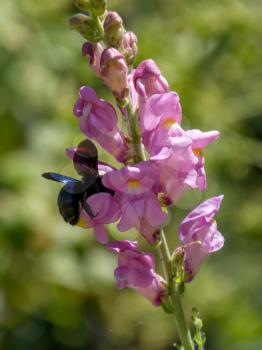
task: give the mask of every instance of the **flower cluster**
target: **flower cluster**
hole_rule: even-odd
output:
[[[77,30],[87,39],[82,48],[83,56],[88,58],[89,65],[97,76],[107,85],[116,101],[116,107],[99,97],[90,86],[82,86],[79,91],[79,97],[74,106],[73,112],[79,121],[80,130],[89,138],[96,142],[120,163],[116,170],[105,163],[100,170],[103,187],[112,190],[112,194],[101,191],[87,198],[86,202],[92,210],[94,217],[90,217],[83,208],[80,214],[81,218],[79,225],[93,228],[96,239],[118,255],[118,266],[115,271],[118,288],[131,287],[140,292],[156,306],[162,303],[167,292],[167,282],[155,270],[155,262],[152,254],[139,251],[137,242],[124,240],[109,242],[105,225],[116,221],[118,230],[124,232],[134,228],[143,236],[150,245],[156,246],[160,240],[160,231],[167,218],[168,207],[174,205],[188,188],[205,191],[207,187],[203,149],[219,137],[219,131],[184,130],[182,126],[182,110],[178,93],[170,90],[169,85],[155,62],[151,59],[144,60],[134,69],[133,64],[137,51],[137,39],[135,33],[125,31],[122,19],[116,12],[108,12],[103,5],[105,1],[80,1],[76,3],[82,11],[90,11],[89,15],[77,14],[70,19],[70,27]],[[192,280],[206,256],[222,247],[224,240],[222,235],[218,232],[214,217],[218,210],[223,196],[208,199],[187,215],[180,225],[179,234],[181,245],[174,250],[174,255],[183,257],[184,283]],[[118,125],[119,116],[126,124],[126,131],[120,129]]]

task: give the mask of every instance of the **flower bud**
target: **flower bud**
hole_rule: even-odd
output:
[[[87,42],[83,44],[82,51],[83,56],[89,56],[89,63],[94,72],[99,76],[100,74],[100,61],[101,55],[103,51],[103,48],[101,44],[97,43],[96,43]]]
[[[85,11],[89,11],[91,7],[91,0],[74,0],[74,4],[81,10]]]
[[[113,48],[109,48],[104,50],[101,56],[100,65],[100,73],[102,78],[110,89],[111,89],[113,94],[117,99],[121,99],[127,96],[128,90],[128,82],[127,78],[128,68],[125,60],[123,55],[117,50]]]
[[[123,53],[126,59],[127,64],[130,65],[132,64],[134,60],[137,53],[137,38],[134,32],[126,32],[123,37],[122,43]]]
[[[138,67],[134,70],[133,79],[135,88],[138,94],[143,98],[147,98],[155,94],[160,94],[168,92],[169,88],[168,84],[165,78],[161,74],[160,70],[156,64],[152,59],[148,59],[141,62]]]
[[[176,254],[183,253],[185,257],[184,260],[184,265],[185,277],[184,282],[190,282],[194,277],[200,268],[206,257],[212,253],[222,248],[224,244],[224,238],[220,232],[218,231],[216,222],[214,218],[218,211],[224,195],[214,197],[210,198],[203,202],[194,209],[184,218],[179,227],[179,236],[182,246],[176,248]]]
[[[106,11],[107,1],[105,0],[91,0],[92,10],[92,11],[96,16],[100,16],[104,15],[105,11]]]
[[[95,140],[106,150],[116,158],[120,162],[125,162],[134,156],[130,144],[122,132],[117,125],[117,114],[112,105],[106,101],[98,98],[95,91],[91,88],[87,86],[80,87],[79,98],[74,106],[74,113],[79,119],[80,129],[86,136]]]
[[[185,273],[184,269],[185,255],[186,254],[184,249],[180,247],[173,252],[172,257],[173,268],[176,273],[175,274],[175,281],[178,283],[183,283],[184,281]]]
[[[104,22],[104,27],[105,39],[108,45],[117,48],[121,45],[122,40],[124,33],[124,28],[122,19],[117,12],[110,11],[107,15]]]
[[[93,19],[89,16],[84,15],[80,13],[72,16],[69,20],[69,25],[71,30],[76,30],[85,38],[92,42],[97,42],[102,39],[99,35],[97,31],[96,25]]]

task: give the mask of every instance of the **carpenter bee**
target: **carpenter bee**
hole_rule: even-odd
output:
[[[102,183],[102,177],[98,171],[98,154],[96,146],[90,140],[86,139],[79,143],[73,156],[73,160],[74,168],[81,177],[81,180],[79,180],[63,175],[57,173],[49,172],[41,174],[43,177],[50,180],[60,182],[65,184],[59,193],[57,202],[60,214],[64,219],[67,222],[72,225],[77,225],[79,221],[82,207],[92,220],[95,216],[92,210],[86,201],[87,198],[94,194],[101,192],[106,192],[114,195],[113,191],[105,187]]]

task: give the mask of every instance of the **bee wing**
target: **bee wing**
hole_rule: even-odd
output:
[[[93,212],[91,208],[87,202],[85,200],[83,203],[83,207],[88,216],[92,219],[94,219],[96,216]]]
[[[80,142],[76,148],[70,149],[67,150],[67,154],[73,161],[75,170],[76,170],[79,175],[85,178],[90,176],[91,175],[96,178],[98,175],[98,154],[97,149],[93,142],[88,139],[86,139],[81,142]]]
[[[45,172],[47,173],[43,173],[41,176],[49,180],[55,181],[58,182],[67,184],[68,183],[75,183],[80,181],[73,178],[60,174],[52,172]]]

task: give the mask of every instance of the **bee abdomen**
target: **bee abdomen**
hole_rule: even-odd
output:
[[[59,211],[61,215],[64,219],[67,222],[72,225],[76,225],[79,219],[79,212],[80,208],[79,201],[79,194],[73,194],[68,192],[63,188],[60,192],[58,198],[58,203]]]

